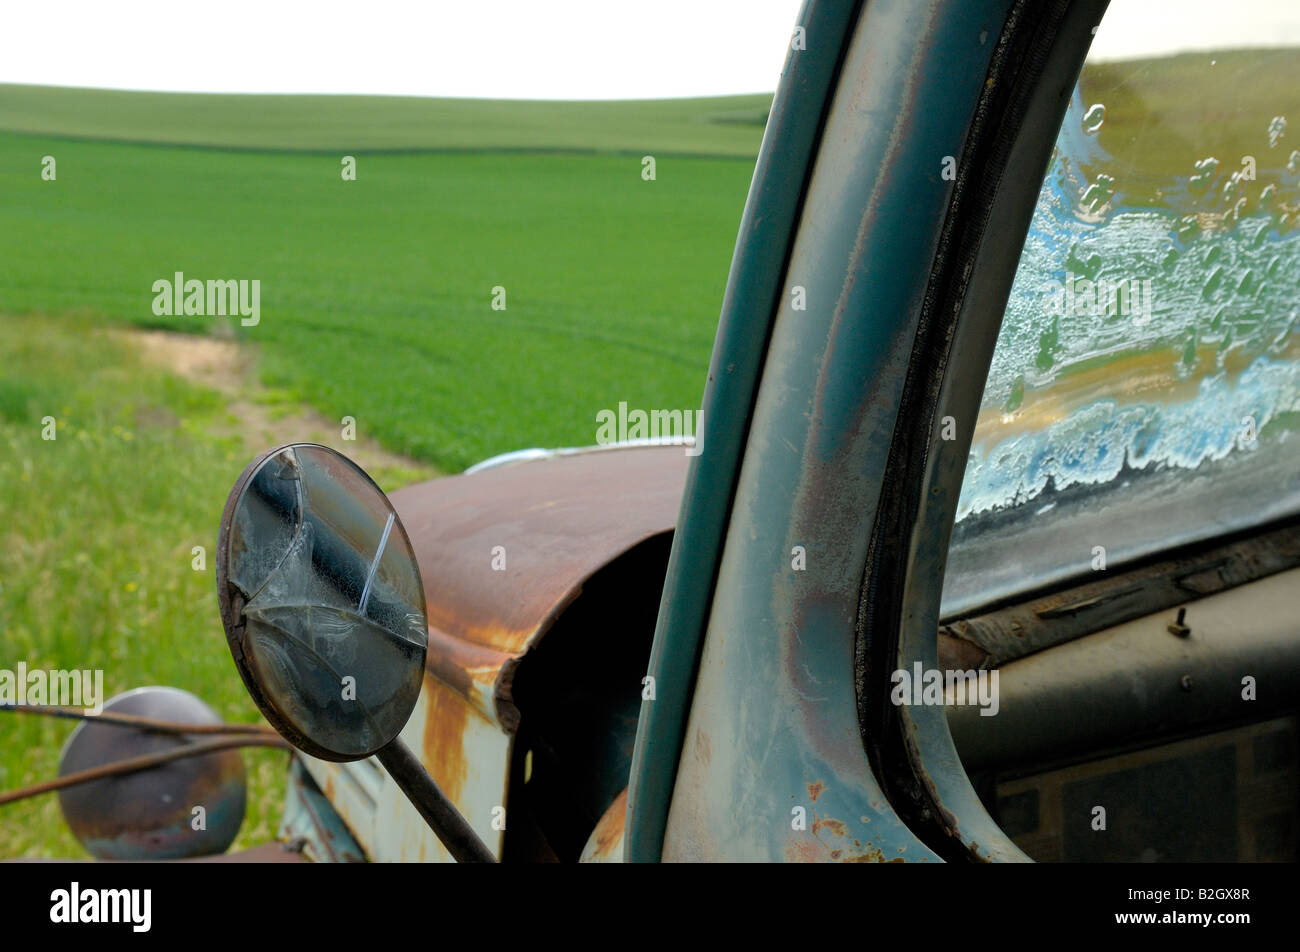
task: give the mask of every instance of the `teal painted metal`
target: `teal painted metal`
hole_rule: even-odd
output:
[[[860,734],[854,668],[856,624],[863,572],[918,326],[952,193],[944,156],[961,156],[1010,2],[869,3],[855,29],[824,130],[783,285],[804,288],[804,311],[794,293],[783,295],[765,360],[718,576],[662,850],[664,860],[938,859],[896,813],[871,768]],[[799,828],[801,807],[809,823]]]
[[[1054,1],[1019,5],[999,45],[959,174],[911,363],[892,445],[862,588],[855,662],[859,668],[859,701],[865,742],[895,807],[907,817],[911,828],[944,854],[990,861],[1027,859],[985,811],[968,778],[952,741],[945,708],[932,706],[895,706],[887,702],[893,670],[939,670],[936,633],[949,539],[983,387],[1025,235],[1069,97],[1106,0]],[[951,440],[940,437],[945,418],[955,423]]]
[[[978,398],[1029,218],[1065,102],[1106,0],[872,0],[857,14],[842,6],[809,2],[800,20],[838,29],[792,57],[778,95],[739,238],[705,397],[703,449],[688,480],[652,654],[655,697],[643,703],[631,784],[628,853],[630,860],[1026,859],[982,809],[955,754],[942,707],[913,712],[888,704],[889,672],[916,659],[937,667],[935,630],[947,543],[965,453],[932,450],[940,410],[957,415],[960,448],[969,444]]]
[[[989,859],[1024,859],[980,807],[954,753],[941,709],[888,722],[891,738],[874,737],[867,713],[883,705],[880,660],[932,656],[949,516],[950,468],[927,466],[935,405],[960,312],[977,355],[946,392],[966,394],[981,382],[1058,115],[1056,85],[1069,89],[1088,42],[1078,32],[1096,21],[1105,2],[1028,4],[1014,0],[875,2],[861,12],[810,2],[800,19],[839,29],[790,59],[742,225],[705,399],[703,451],[689,478],[652,655],[655,699],[644,702],[632,777],[628,853],[631,859],[927,859],[962,856]],[[884,556],[903,568],[881,614],[871,610]],[[825,115],[821,129],[801,128],[803,152],[779,149],[794,116]],[[1019,175],[1003,197],[977,177]],[[879,642],[871,678],[863,675],[864,642]],[[984,242],[987,273],[971,280],[974,252]],[[917,500],[933,482],[937,500],[926,510]],[[806,61],[820,82],[801,82],[798,70]],[[904,464],[910,477],[902,490],[892,469]],[[1048,51],[1063,58],[1055,69],[1044,65]],[[804,186],[795,209],[793,181]],[[1009,231],[986,232],[992,219]]]
[[[703,422],[697,433],[704,450],[691,464],[671,556],[649,671],[655,679],[655,700],[643,702],[631,775],[627,856],[634,861],[658,860],[705,625],[764,354],[775,308],[783,293],[783,273],[824,114],[858,3],[808,0],[797,21],[804,27],[804,50],[791,50],[772,110],[737,241],[703,403]]]
[[[291,761],[283,814],[278,834],[279,840],[290,844],[313,862],[366,862],[366,854],[330,801],[319,789],[304,767],[301,758],[295,754]]]

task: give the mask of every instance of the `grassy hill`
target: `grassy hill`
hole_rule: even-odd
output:
[[[41,136],[224,148],[347,152],[473,150],[561,150],[738,156],[751,158],[756,155],[772,98],[770,94],[671,100],[559,102],[422,98],[389,96],[200,94],[104,90],[0,84],[0,130]]]
[[[487,455],[524,446],[594,442],[596,411],[619,406],[698,408],[734,237],[752,170],[752,160],[660,157],[655,181],[643,181],[639,157],[587,154],[389,154],[359,157],[357,181],[342,181],[337,156],[187,149],[0,135],[0,259],[0,312],[85,312],[104,320],[202,332],[217,329],[215,318],[154,316],[152,284],[181,270],[188,278],[260,280],[260,324],[236,331],[260,351],[267,382],[313,404],[329,417],[355,416],[359,426],[397,450],[455,471]],[[57,181],[42,181],[37,172],[46,153],[57,159]],[[492,310],[492,288],[506,288],[505,310]]]

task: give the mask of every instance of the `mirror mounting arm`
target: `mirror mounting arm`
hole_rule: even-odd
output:
[[[458,863],[474,862],[493,863],[497,861],[494,853],[486,846],[466,820],[441,790],[428,772],[399,737],[394,739],[375,753],[376,757]]]

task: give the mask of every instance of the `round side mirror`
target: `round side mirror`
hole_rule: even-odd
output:
[[[218,594],[222,619],[234,659],[249,692],[268,721],[292,744],[309,754],[329,761],[351,761],[371,756],[394,740],[408,719],[420,694],[427,648],[427,618],[423,587],[411,543],[387,497],[362,469],[336,451],[316,444],[292,444],[269,451],[252,462],[236,482],[222,516],[216,562]]]

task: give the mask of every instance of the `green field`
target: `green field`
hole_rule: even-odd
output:
[[[357,181],[342,181],[339,154],[181,148],[62,139],[0,132],[0,258],[0,312],[85,312],[101,319],[201,331],[214,327],[210,318],[158,318],[152,313],[152,282],[181,270],[187,277],[260,280],[260,324],[238,331],[261,351],[266,382],[297,394],[336,419],[347,414],[394,449],[454,471],[488,455],[525,446],[592,443],[597,410],[619,405],[697,408],[729,261],[753,159],[656,154],[656,181],[643,181],[639,154],[456,152],[358,154]],[[44,154],[56,159],[57,180],[43,182],[38,172]],[[492,310],[492,288],[505,287],[505,311]]]
[[[190,569],[191,546],[212,543],[228,487],[263,440],[231,415],[221,394],[141,362],[123,337],[98,330],[137,326],[236,335],[255,358],[270,413],[305,400],[331,420],[353,415],[359,433],[451,472],[485,456],[525,446],[592,443],[601,407],[698,407],[728,264],[770,97],[632,104],[479,103],[342,97],[204,97],[0,87],[0,438],[6,450],[0,465],[0,666],[103,668],[109,695],[143,684],[170,684],[195,692],[230,720],[256,718],[220,632],[212,574]],[[152,284],[180,270],[190,277],[260,280],[260,324],[245,328],[217,318],[155,316]],[[52,777],[69,723],[8,715],[0,724],[0,790]],[[0,808],[0,857],[82,855],[49,796]],[[283,753],[248,752],[251,812],[237,847],[273,836],[283,791]],[[388,490],[421,474],[416,466],[376,472]],[[42,441],[39,420],[48,413],[61,421],[58,441]],[[356,182],[339,176],[343,153],[358,157]],[[656,180],[641,179],[644,154],[656,156]],[[46,154],[57,161],[54,182],[39,174]],[[490,307],[496,285],[506,287],[506,310]]]
[[[195,692],[229,721],[260,719],[236,672],[217,621],[212,555],[218,521],[228,488],[248,460],[248,452],[217,395],[140,364],[131,350],[85,320],[0,317],[0,545],[0,668],[13,670],[20,659],[31,669],[102,669],[106,697],[145,685],[171,685]],[[59,752],[73,725],[66,720],[0,713],[0,791],[56,777]],[[0,806],[0,857],[86,855],[63,824],[55,794]],[[249,775],[249,809],[238,844],[249,845],[273,837],[280,818],[285,753],[246,749],[244,756]],[[56,419],[55,440],[43,440],[39,420],[48,414]],[[193,568],[193,546],[206,548],[205,570]]]

